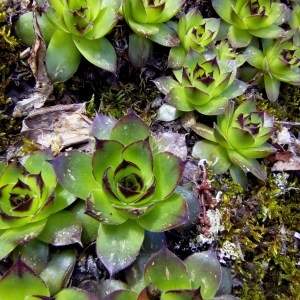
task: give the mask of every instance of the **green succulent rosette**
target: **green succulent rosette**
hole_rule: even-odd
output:
[[[60,183],[71,192],[81,198],[86,200],[86,214],[99,221],[99,226],[97,240],[97,249],[98,255],[109,271],[112,274],[129,265],[135,258],[139,251],[144,238],[144,231],[161,232],[168,230],[183,224],[188,220],[186,201],[182,196],[174,192],[180,180],[184,165],[180,158],[169,152],[156,152],[152,150],[152,140],[149,127],[132,111],[118,121],[103,115],[97,115],[93,123],[91,132],[95,139],[95,147],[92,157],[86,154],[74,151],[60,156],[53,160],[53,164]],[[111,242],[116,246],[112,251]],[[124,250],[119,252],[119,246]]]
[[[180,9],[185,1],[183,0],[124,0],[122,5],[124,18],[130,27],[137,35],[148,38],[155,42],[168,47],[172,47],[179,44],[179,40],[175,31],[168,22]]]
[[[180,111],[187,112],[195,110],[202,114],[209,115],[217,115],[223,113],[227,105],[229,99],[233,98],[242,94],[248,86],[236,78],[237,68],[237,64],[236,60],[219,60],[214,53],[208,53],[200,54],[191,50],[186,57],[183,67],[177,70],[172,70],[176,80],[170,76],[166,76],[158,78],[154,82],[159,90],[166,95],[165,100],[168,104]],[[165,108],[161,107],[160,110]]]
[[[180,41],[180,45],[175,47],[171,48],[169,55],[168,63],[170,68],[177,68],[181,67],[187,54],[190,49],[192,49],[200,53],[204,52],[209,44],[215,39],[219,30],[220,23],[220,19],[212,18],[204,19],[199,11],[195,8],[190,10],[187,14],[182,14],[179,19],[177,29],[178,34]]]
[[[276,2],[271,0],[212,0],[212,6],[218,14],[229,26],[228,33],[228,37],[231,44],[236,48],[248,46],[253,36],[272,39],[277,38],[284,35],[284,29],[279,26],[288,20],[290,13],[290,11],[285,4]]]
[[[231,100],[226,109],[225,114],[217,117],[217,122],[212,129],[202,124],[196,124],[191,127],[195,132],[205,139],[196,143],[193,149],[192,154],[195,158],[206,159],[212,162],[212,169],[218,174],[224,173],[229,169],[232,176],[236,181],[244,185],[246,181],[245,173],[250,172],[261,180],[266,180],[266,173],[262,165],[255,159],[265,157],[275,152],[275,148],[267,142],[275,130],[273,123],[274,121],[273,117],[262,111],[257,111],[255,104],[249,100],[242,103],[235,111],[234,104]]]
[[[262,49],[259,48],[253,45],[247,47],[244,53],[247,57],[247,62],[254,67],[260,72],[262,72],[264,85],[268,99],[274,102],[278,99],[280,90],[280,82],[285,82],[294,85],[300,85],[300,48],[294,41],[294,31],[288,31],[284,39],[270,40],[262,39]]]
[[[47,222],[50,215],[54,215],[75,201],[75,197],[57,185],[56,176],[52,166],[44,160],[44,154],[40,153],[28,158],[24,167],[17,163],[12,163],[5,167],[0,176],[0,249],[0,257],[4,257],[15,248],[18,244],[24,244],[38,236],[43,230],[47,228]]]

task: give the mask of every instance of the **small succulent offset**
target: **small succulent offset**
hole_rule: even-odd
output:
[[[169,54],[168,64],[170,68],[177,68],[181,67],[189,50],[192,49],[200,53],[204,52],[209,44],[216,38],[219,28],[220,24],[220,20],[215,18],[204,19],[199,11],[195,8],[190,10],[187,14],[182,14],[179,19],[177,29],[178,34],[180,41],[180,46],[172,47]]]
[[[187,222],[187,205],[182,196],[173,192],[179,182],[183,168],[183,163],[180,158],[168,152],[155,153],[151,149],[152,142],[149,127],[132,111],[118,121],[102,115],[97,116],[92,126],[92,133],[96,138],[96,146],[92,157],[86,154],[78,152],[69,152],[56,158],[53,163],[59,181],[64,187],[77,196],[86,200],[86,213],[100,222],[96,244],[98,255],[111,274],[115,273],[132,263],[139,252],[144,238],[144,231],[163,232]]]
[[[54,81],[64,81],[70,78],[74,74],[78,67],[82,56],[95,65],[103,69],[114,73],[116,69],[116,54],[114,49],[110,42],[104,37],[115,25],[119,18],[117,12],[121,4],[120,0],[111,1],[101,0],[97,1],[89,0],[81,0],[77,1],[73,0],[68,1],[58,0],[50,0],[48,9],[44,14],[51,26],[56,29],[52,35],[46,53],[46,65],[49,76]],[[47,31],[44,27],[48,26],[46,22],[42,22],[40,25],[42,32]],[[22,29],[22,23],[23,19],[21,19],[17,27]],[[22,34],[26,40],[26,31]],[[31,34],[29,30],[28,34]]]
[[[51,292],[48,287],[42,279],[27,265],[20,259],[1,277],[0,282],[0,297],[5,296],[5,300],[24,300],[22,299],[31,300],[45,299],[50,300],[71,300],[75,299],[82,300],[96,300],[97,298],[93,295],[83,290],[75,288],[69,288],[63,289],[54,296],[50,298]]]
[[[173,71],[176,80],[169,76],[163,76],[153,81],[159,90],[166,95],[165,100],[167,104],[173,106],[179,111],[187,112],[195,110],[202,114],[209,115],[217,115],[223,113],[227,105],[229,99],[233,98],[242,94],[246,90],[247,85],[236,78],[237,70],[237,60],[219,60],[214,53],[207,53],[199,54],[191,49],[186,57],[183,67]],[[160,109],[159,113],[163,116],[164,104]]]
[[[288,20],[290,13],[290,11],[286,5],[282,3],[277,3],[272,0],[212,0],[212,5],[218,14],[225,22],[229,24],[228,35],[229,40],[233,47],[238,48],[247,46],[251,41],[253,36],[261,38],[266,38],[273,39],[284,35],[284,29],[279,26]]]
[[[247,47],[244,53],[247,57],[247,62],[261,72],[263,75],[264,86],[268,99],[275,102],[279,96],[280,86],[280,82],[285,82],[294,85],[300,85],[300,48],[294,42],[293,35],[293,31],[289,31],[285,38],[274,40],[262,39],[262,50],[253,45]]]
[[[24,244],[37,237],[42,234],[43,236],[42,240],[46,242],[56,244],[53,241],[54,232],[63,229],[67,224],[76,228],[80,238],[81,229],[75,217],[69,212],[62,212],[63,209],[75,201],[76,198],[57,184],[55,172],[50,164],[45,159],[50,157],[43,153],[38,153],[28,157],[23,166],[16,163],[12,163],[5,167],[0,176],[0,194],[1,198],[0,205],[0,258],[4,258],[7,255],[18,245]],[[76,241],[67,239],[56,243],[61,245],[74,243]],[[56,222],[65,216],[67,222]],[[71,236],[74,232],[70,232]],[[70,237],[66,232],[66,236]]]
[[[265,181],[266,175],[264,168],[256,159],[265,157],[274,152],[276,150],[267,141],[271,136],[275,130],[273,123],[273,117],[262,111],[257,111],[253,101],[247,100],[240,105],[235,111],[234,104],[231,100],[226,109],[225,114],[217,117],[217,122],[212,129],[202,124],[196,124],[191,127],[195,132],[205,139],[196,143],[191,153],[195,158],[206,159],[213,162],[212,169],[218,174],[224,173],[229,169],[233,179],[243,185],[245,185],[246,181],[245,173],[250,172],[260,179]]]
[[[175,46],[179,44],[179,40],[176,32],[168,22],[181,8],[185,0],[124,0],[122,6],[124,18],[132,30],[138,35],[144,37],[164,46],[171,47]]]
[[[192,254],[183,261],[176,256],[170,251],[164,247],[153,255],[146,263],[143,271],[139,274],[132,272],[132,276],[127,276],[127,280],[131,289],[125,290],[116,290],[107,296],[102,300],[114,300],[121,299],[136,300],[140,299],[183,300],[193,300],[218,299],[231,300],[238,299],[230,295],[232,285],[230,271],[221,266],[215,254],[211,251],[206,251]],[[131,285],[136,284],[140,280],[140,285],[141,291]]]

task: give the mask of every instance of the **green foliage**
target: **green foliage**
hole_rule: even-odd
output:
[[[215,254],[211,251],[206,251],[190,255],[183,261],[166,248],[163,248],[153,255],[146,263],[143,271],[138,277],[133,271],[131,276],[127,277],[132,292],[129,293],[129,290],[115,291],[103,299],[110,300],[124,299],[120,297],[127,295],[129,300],[148,299],[155,295],[160,295],[159,299],[166,300],[176,299],[181,300],[186,300],[219,299],[218,296],[222,299],[232,300],[237,299],[230,295],[231,285],[231,279],[228,279],[225,268],[222,268]],[[137,281],[141,283],[141,291],[134,288]]]
[[[72,288],[65,289],[61,288],[59,290],[54,297],[50,297],[53,293],[39,276],[35,274],[35,272],[21,260],[19,259],[3,276],[0,280],[0,297],[4,296],[8,300],[21,300],[25,299],[32,300],[44,299],[61,300],[70,300],[74,299],[83,300],[96,300],[96,297],[87,292],[83,290]],[[57,265],[55,269],[52,270],[52,276],[56,275],[55,273],[59,268],[61,272],[62,271],[67,271],[67,269],[63,270],[62,267],[66,267],[66,264],[62,264],[61,266]],[[61,280],[55,276],[54,281],[52,277],[52,283],[61,283],[65,284],[65,279]],[[68,268],[71,266],[67,266]]]
[[[75,197],[57,185],[56,178],[53,168],[46,160],[52,157],[47,154],[42,152],[29,156],[24,163],[24,167],[15,163],[8,164],[0,175],[0,188],[1,196],[0,209],[1,213],[0,220],[0,240],[1,248],[0,257],[3,258],[14,249],[17,245],[26,243],[35,238],[45,230],[49,229],[50,223],[46,222],[57,213],[64,215],[61,211],[75,200]],[[69,239],[71,235],[67,234],[60,242],[64,245],[73,243],[74,241]],[[57,230],[65,228],[65,222],[61,222],[54,228]],[[73,226],[76,220],[75,217],[69,222],[68,226]],[[49,235],[44,233],[45,240],[50,239]],[[52,241],[53,245],[57,242]]]
[[[113,2],[85,0],[79,1],[58,1],[54,0],[50,2],[50,6],[41,18],[39,23],[43,35],[50,41],[46,53],[46,63],[48,74],[53,81],[64,81],[72,77],[79,65],[82,55],[93,64],[105,70],[112,72],[116,72],[116,54],[114,49],[110,42],[104,36],[114,27],[118,20],[117,12],[121,4],[118,0]],[[17,30],[24,42],[30,43],[34,34],[31,30],[23,30],[30,27],[27,15],[21,16],[16,25]]]
[[[153,1],[147,0],[124,0],[122,6],[124,18],[132,30],[138,35],[149,39],[155,42],[168,47],[178,46],[179,40],[175,30],[172,28],[172,24],[168,22],[180,9],[184,2],[183,0],[157,0]]]
[[[182,14],[178,22],[177,30],[180,41],[180,46],[172,47],[169,54],[168,64],[170,68],[174,68],[175,69],[181,67],[189,50],[192,49],[200,53],[204,52],[207,48],[210,43],[215,39],[219,29],[220,24],[220,20],[214,18],[204,19],[201,14],[196,8],[190,10],[187,14]]]
[[[228,27],[228,38],[233,47],[238,48],[247,46],[251,41],[253,36],[261,38],[273,39],[284,35],[284,30],[278,25],[280,25],[287,21],[290,15],[290,11],[286,5],[282,3],[277,3],[271,0],[212,0],[213,7],[220,17],[224,20]]]
[[[181,69],[172,70],[176,80],[169,76],[160,77],[154,81],[159,90],[166,95],[165,101],[170,105],[181,111],[187,112],[195,110],[202,114],[209,115],[213,115],[222,114],[225,110],[229,99],[241,95],[245,90],[248,85],[236,79],[237,65],[236,60],[220,60],[213,54],[208,53],[200,54],[190,50]],[[163,115],[164,106],[162,106],[159,111]]]
[[[224,173],[229,169],[232,176],[236,181],[244,185],[246,180],[244,173],[250,172],[260,179],[265,181],[266,175],[264,168],[255,159],[264,157],[274,152],[274,148],[267,141],[271,136],[275,129],[273,125],[273,118],[264,112],[257,112],[254,102],[249,100],[242,103],[235,111],[233,102],[229,102],[224,115],[218,115],[217,122],[212,129],[207,126],[202,124],[196,124],[192,126],[193,130],[202,137],[206,139],[196,143],[193,149],[192,155],[197,158],[206,159],[213,162],[212,169],[217,173]]]
[[[279,96],[280,82],[285,82],[291,84],[300,85],[300,49],[298,45],[294,44],[293,37],[294,31],[289,31],[284,38],[275,40],[262,39],[262,50],[252,45],[247,48],[244,53],[247,57],[247,62],[252,66],[261,71],[263,75],[264,86],[268,97],[271,101],[276,101]]]
[[[297,267],[298,255],[294,247],[295,243],[294,233],[300,231],[299,206],[297,200],[299,196],[299,181],[296,175],[290,175],[286,173],[278,174],[269,174],[265,184],[253,184],[248,191],[240,191],[236,194],[236,182],[228,180],[222,182],[219,187],[217,181],[215,188],[221,188],[227,185],[227,190],[223,196],[221,206],[225,230],[220,237],[220,241],[230,241],[238,246],[239,257],[233,265],[237,279],[243,280],[243,290],[235,289],[235,294],[246,300],[271,298],[276,299],[297,299],[299,292],[299,286],[298,282],[300,273]]]
[[[67,153],[54,159],[53,164],[60,183],[67,189],[75,195],[86,200],[86,213],[100,222],[97,240],[97,247],[98,255],[112,275],[132,263],[138,253],[144,238],[144,229],[156,232],[165,231],[180,225],[187,221],[187,207],[184,199],[174,191],[180,180],[183,166],[182,161],[173,154],[166,152],[155,153],[151,149],[152,142],[149,127],[132,111],[118,121],[103,115],[97,115],[92,125],[91,133],[96,139],[95,149],[92,157],[86,154],[78,152]],[[123,249],[111,255],[112,251],[109,241],[115,245],[115,249]]]

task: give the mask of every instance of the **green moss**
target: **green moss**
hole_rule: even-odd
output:
[[[266,183],[254,183],[248,191],[237,189],[236,184],[226,178],[226,188],[220,208],[222,212],[225,229],[220,236],[220,244],[227,241],[239,244],[244,257],[235,262],[233,266],[238,279],[243,283],[243,289],[233,291],[242,299],[299,299],[299,279],[300,271],[297,265],[299,259],[295,245],[294,233],[300,230],[300,210],[298,201],[300,194],[298,177],[284,173],[277,174],[269,173]]]
[[[11,99],[5,97],[5,93],[6,89],[10,82],[10,77],[12,68],[16,63],[19,58],[18,56],[19,44],[17,40],[11,33],[11,25],[6,22],[7,15],[5,11],[3,10],[2,1],[0,0],[0,50],[1,54],[0,59],[0,74],[1,78],[0,83],[0,126],[1,130],[0,137],[0,152],[4,151],[12,144],[19,139],[16,134],[20,131],[20,122],[14,118],[10,118],[6,116],[4,112],[7,107],[11,104]]]
[[[95,97],[100,96],[100,102],[99,106],[98,111],[104,114],[108,114],[117,119],[125,115],[127,111],[131,108],[141,116],[146,122],[150,123],[154,117],[156,112],[150,108],[150,105],[154,100],[159,93],[154,87],[151,92],[144,92],[148,89],[142,89],[136,84],[128,83],[126,84],[120,84],[120,86],[113,85],[109,87],[104,87],[100,95],[95,95]]]

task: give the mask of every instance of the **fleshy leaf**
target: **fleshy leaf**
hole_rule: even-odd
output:
[[[163,23],[159,24],[156,24],[156,25],[159,29],[159,30],[156,34],[149,36],[149,39],[159,44],[167,47],[171,47],[178,46],[180,42],[179,38],[176,32],[172,27],[167,24],[169,23]]]
[[[65,81],[72,77],[78,68],[81,59],[81,55],[74,43],[71,35],[58,30],[53,34],[46,52],[46,56],[45,60],[48,74],[50,78],[54,81]]]
[[[109,116],[108,116],[101,114],[96,114],[96,115],[91,126],[91,135],[98,139],[109,139],[111,132],[111,131],[117,120]]]
[[[184,113],[178,110],[174,107],[170,105],[165,103],[159,109],[157,115],[156,120],[160,121],[164,121],[166,122],[175,120],[183,114]]]
[[[62,291],[55,295],[55,300],[75,300],[73,299],[82,300],[97,300],[98,298],[94,295],[84,290],[76,288],[66,288],[68,289],[63,289]]]
[[[154,195],[154,199],[158,201],[162,200],[169,196],[173,192],[180,181],[183,170],[184,164],[182,160],[178,157],[171,153],[167,152],[161,152],[154,156],[153,161],[154,159],[154,175],[156,178],[156,186]]]
[[[104,223],[111,224],[115,224],[115,225],[123,223],[127,220],[128,217],[125,210],[124,212],[118,210],[112,206],[111,197],[101,189],[97,189],[92,191],[86,203],[86,210],[87,214],[99,221]]]
[[[129,59],[132,64],[135,68],[140,68],[144,66],[152,55],[153,43],[152,41],[142,36],[132,33],[129,37],[129,46],[128,53]]]
[[[212,162],[212,167],[211,167],[216,174],[221,174],[226,172],[231,165],[232,164],[225,149],[217,144],[207,141],[203,140],[198,142],[194,145],[192,152],[192,156],[196,158],[197,159],[205,159],[211,162]]]
[[[59,156],[52,160],[52,164],[55,170],[58,180],[63,187],[76,196],[82,199],[86,199],[92,189],[99,188],[99,184],[95,180],[93,176],[92,169],[92,160],[90,156],[84,153],[73,151],[75,152],[67,152]]]
[[[40,233],[38,238],[46,243],[51,244],[57,246],[62,246],[77,243],[81,244],[81,234],[82,228],[81,224],[77,219],[71,212],[67,211],[60,211],[56,213],[49,216],[46,224],[42,232]]]
[[[144,273],[144,279],[146,284],[153,284],[157,287],[162,291],[165,291],[177,289],[191,289],[191,282],[186,268],[184,264],[177,256],[167,249],[168,248],[163,247],[160,251],[150,258],[145,266]]]
[[[161,92],[165,95],[167,95],[171,90],[173,88],[179,85],[177,81],[175,80],[170,76],[162,76],[152,81],[154,82],[156,86],[159,90]]]
[[[266,180],[266,173],[264,169],[256,159],[250,158],[246,158],[236,151],[232,150],[228,150],[228,154],[231,160],[241,168],[245,173],[250,172],[263,181]]]
[[[135,112],[131,110],[128,114],[121,118],[115,125],[112,130],[111,134],[110,139],[119,141],[120,142],[124,145],[126,146],[134,142],[139,140],[143,140],[150,136],[150,132],[149,128],[146,123],[145,124],[141,118],[137,116]]]
[[[201,294],[205,299],[209,299],[214,297],[220,285],[222,272],[221,271],[221,266],[215,254],[210,250],[209,251],[205,251],[193,254],[184,260],[184,263],[187,269],[190,278],[192,282],[192,288],[201,288]]]
[[[144,237],[144,229],[138,225],[135,221],[127,220],[126,222],[120,225],[114,225],[100,224],[99,228],[98,235],[96,242],[96,250],[98,256],[109,272],[111,276],[130,265],[136,258],[140,250]]]
[[[40,275],[40,276],[47,285],[50,291],[51,295],[58,293],[62,288],[66,287],[69,281],[73,271],[76,261],[76,251],[73,249],[69,249],[67,250],[63,250],[57,253],[52,253],[51,259],[46,267]]]
[[[83,37],[73,36],[73,40],[76,46],[82,55],[90,62],[96,66],[103,69],[114,73],[116,70],[117,57],[114,49],[110,42],[106,38],[102,38],[94,40],[88,40]]]
[[[168,291],[162,294],[161,299],[162,300],[203,300],[202,295],[201,297],[200,289],[196,289],[192,290],[178,290]]]
[[[82,225],[82,234],[81,239],[83,244],[87,244],[92,242],[96,239],[99,225],[99,221],[96,220],[84,212],[86,212],[85,204],[87,203],[84,201],[80,201],[75,204],[77,205],[72,206],[71,211],[79,221]]]
[[[159,232],[166,231],[184,224],[188,221],[187,205],[185,201],[181,195],[174,193],[168,198],[162,201],[155,203],[151,211],[146,214],[138,219],[137,218],[137,222],[144,228],[150,231],[155,232]]]
[[[0,238],[0,260],[1,260],[7,256],[12,250],[14,250],[17,245],[16,243],[12,243],[7,241],[5,241]]]
[[[134,292],[129,290],[116,290],[103,298],[103,300],[137,300],[138,295]]]
[[[22,261],[28,265],[36,274],[40,274],[45,267],[46,267],[49,257],[49,246],[41,241],[37,239],[34,239],[23,245],[19,245],[15,250],[13,254],[17,257],[22,259]]]
[[[7,241],[11,243],[22,244],[36,237],[43,229],[46,223],[47,219],[43,219],[43,220],[31,223],[25,224],[24,225],[24,226],[6,229],[2,235],[1,234],[1,239],[5,241]]]
[[[49,290],[41,278],[38,277],[22,260],[18,260],[3,276],[0,281],[0,295],[4,296],[5,294],[5,299],[25,299],[29,296],[33,295],[50,296]]]

